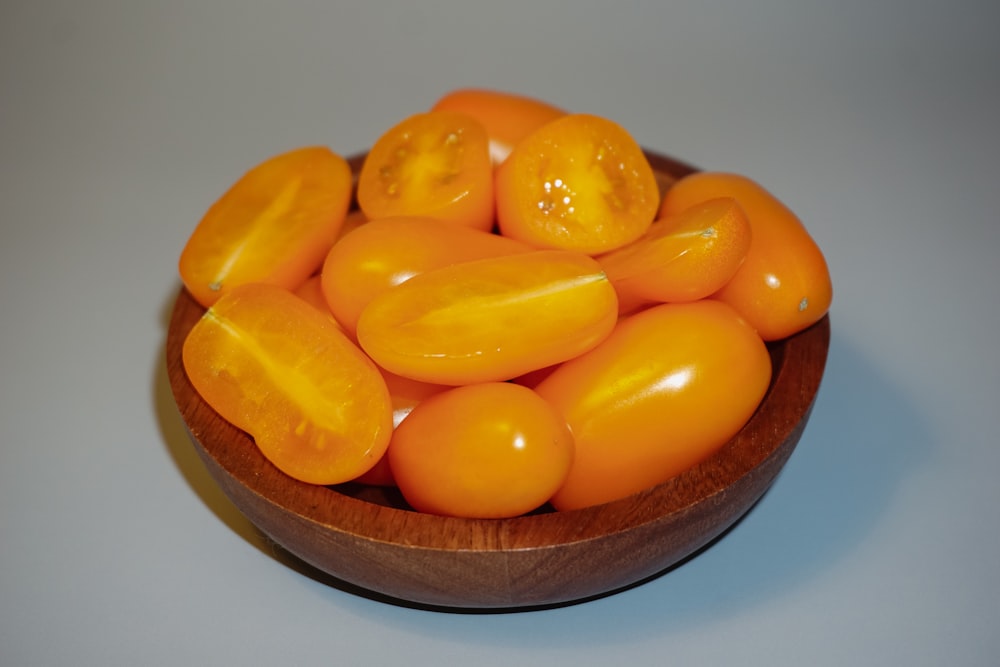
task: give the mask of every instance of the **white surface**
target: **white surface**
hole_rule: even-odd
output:
[[[0,665],[432,664],[475,660],[475,664],[987,665],[1000,659],[998,550],[1000,356],[997,352],[1000,149],[1000,10],[994,2],[764,0],[752,2],[496,2],[489,8],[463,2],[36,2],[7,0],[0,13]],[[214,488],[186,440],[166,387],[161,355],[167,314],[178,284],[175,258],[201,213],[244,169],[272,154],[301,144],[325,143],[346,155],[370,144],[382,130],[451,89],[465,84],[508,89],[617,119],[643,144],[705,167],[742,171],[765,184],[797,210],[827,254],[836,286],[829,367],[811,423],[781,479],[744,522],[709,551],[660,579],[610,598],[558,610],[507,615],[449,615],[390,606],[322,585],[288,566]]]

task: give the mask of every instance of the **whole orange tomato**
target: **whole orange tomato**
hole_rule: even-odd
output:
[[[565,422],[549,404],[528,388],[510,383],[484,383],[455,388],[423,400],[396,429],[388,450],[390,466],[398,487],[408,502],[417,510],[436,514],[474,518],[505,518],[527,513],[545,503],[566,477],[573,455],[573,438]]]
[[[552,404],[568,422],[576,441],[575,458],[567,479],[551,501],[560,510],[584,507],[621,498],[664,481],[693,466],[720,448],[744,426],[765,394],[771,375],[771,360],[761,337],[728,305],[706,299],[698,302],[657,305],[622,320],[612,334],[593,350],[562,364],[536,386],[536,392]]]

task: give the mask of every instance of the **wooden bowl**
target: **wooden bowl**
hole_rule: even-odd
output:
[[[198,395],[186,377],[181,360],[182,341],[204,310],[182,289],[173,308],[166,343],[168,376],[176,402],[198,454],[226,495],[262,532],[306,563],[379,599],[433,608],[493,610],[527,609],[578,602],[624,589],[661,573],[709,544],[742,517],[771,485],[790,456],[805,428],[825,367],[830,331],[829,317],[787,340],[769,345],[774,368],[771,386],[758,410],[742,431],[711,458],[669,481],[629,497],[590,508],[565,512],[543,511],[512,519],[482,520],[439,517],[410,511],[396,491],[350,484],[333,487],[308,485],[284,475],[260,454],[250,437],[219,417]],[[654,153],[647,153],[663,189],[694,169]],[[363,155],[350,159],[357,174]]]

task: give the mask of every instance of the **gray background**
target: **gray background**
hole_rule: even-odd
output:
[[[6,1],[0,4],[0,657],[2,665],[413,664],[560,664],[987,665],[1000,659],[998,549],[1000,356],[997,352],[1000,148],[1000,12],[995,1],[783,0],[676,2],[244,2]],[[266,543],[213,486],[188,444],[166,386],[162,357],[166,318],[177,288],[177,254],[202,213],[246,168],[275,152],[319,142],[347,155],[368,146],[383,130],[453,88],[472,85],[511,90],[616,119],[644,145],[707,168],[741,171],[761,181],[800,214],[828,256],[836,286],[829,367],[808,432],[775,487],[738,527],[708,551],[662,578],[614,597],[558,610],[507,615],[446,615],[391,606],[325,586],[298,571]]]

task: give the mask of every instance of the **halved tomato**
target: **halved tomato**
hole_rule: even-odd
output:
[[[188,239],[179,260],[180,275],[186,288],[206,308],[233,287],[250,282],[265,282],[294,290],[317,270],[336,239],[344,222],[351,198],[352,176],[346,160],[324,147],[307,147],[273,157],[250,170],[213,204]]]
[[[301,481],[318,484],[334,484],[354,479],[377,463],[387,448],[393,427],[391,397],[380,371],[325,313],[283,288],[260,283],[236,286],[209,308],[188,334],[182,349],[183,364],[191,382],[201,397],[227,421],[250,434],[263,454],[283,472]]]
[[[402,216],[431,217],[484,230],[491,230],[494,224],[493,169],[489,151],[489,139],[485,128],[471,116],[445,111],[419,113],[405,119],[378,138],[365,159],[357,182],[357,197],[360,208],[369,219]]]
[[[653,171],[641,148],[623,127],[607,119],[585,114],[566,115],[546,124],[519,142],[496,172],[497,221],[502,234],[538,247],[576,250],[590,254],[608,252],[630,243],[644,234],[653,221],[660,203],[659,188]]]

